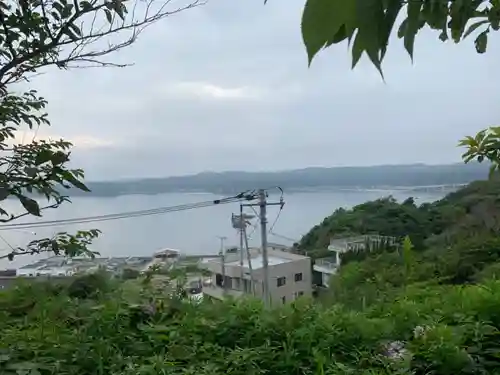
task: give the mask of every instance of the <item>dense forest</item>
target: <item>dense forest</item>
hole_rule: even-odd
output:
[[[219,194],[230,194],[261,187],[279,186],[289,192],[296,190],[306,190],[324,188],[363,188],[386,187],[405,187],[464,184],[487,177],[489,165],[485,164],[471,163],[470,164],[432,165],[417,164],[413,165],[404,165],[357,167],[311,168],[277,172],[207,172],[189,176],[143,179],[124,181],[89,182],[88,187],[92,190],[91,194],[95,196],[114,196],[130,194],[157,194],[169,192],[207,192]],[[90,194],[72,188],[70,194],[74,196]]]
[[[439,201],[416,206],[411,198],[399,203],[390,198],[365,203],[348,210],[338,210],[309,232],[298,245],[301,249],[320,249],[327,245],[330,237],[348,234],[377,233],[412,239],[413,249],[392,247],[373,249],[349,260],[333,279],[328,293],[318,300],[300,299],[269,312],[259,301],[244,299],[221,302],[205,301],[195,304],[175,295],[153,288],[147,275],[134,280],[111,279],[104,273],[80,277],[64,284],[46,283],[24,284],[0,293],[0,330],[3,336],[0,351],[0,372],[7,374],[77,375],[197,374],[242,374],[419,374],[498,374],[500,366],[500,314],[500,240],[498,234],[500,207],[500,180],[473,183]]]

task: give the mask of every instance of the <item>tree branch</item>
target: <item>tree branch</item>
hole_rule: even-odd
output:
[[[100,61],[99,58],[128,46],[135,42],[139,33],[152,24],[164,18],[201,5],[205,5],[206,0],[194,0],[189,4],[170,11],[165,9],[173,0],[164,0],[159,8],[152,14],[152,7],[156,0],[149,0],[144,4],[145,9],[143,17],[137,20],[136,15],[138,0],[134,2],[131,19],[124,15],[121,22],[115,16],[121,14],[116,10],[111,16],[109,29],[100,28],[96,30],[95,25],[99,11],[109,12],[110,7],[117,7],[123,4],[117,0],[111,0],[98,4],[94,0],[91,7],[84,9],[75,7],[74,14],[63,23],[54,37],[50,34],[50,42],[39,46],[33,46],[32,50],[27,50],[20,54],[12,48],[12,59],[0,68],[0,85],[17,82],[27,72],[46,66],[55,65],[59,67],[66,67],[73,62],[87,63],[92,66],[113,66],[122,67],[130,64],[116,64],[105,61]],[[132,31],[132,35],[124,41],[110,45],[106,48],[98,50],[84,51],[101,38],[120,33],[125,31]],[[89,15],[93,15],[89,30],[83,30],[79,36],[74,33],[75,23]],[[61,56],[64,47],[75,45],[66,56]],[[50,30],[50,20],[44,16],[44,30]],[[42,14],[46,14],[45,3],[41,9]],[[85,27],[85,22],[81,22],[81,29]],[[74,38],[66,36],[75,34]],[[0,16],[1,23],[4,16]],[[37,38],[43,43],[42,38]],[[35,34],[33,41],[37,39]]]

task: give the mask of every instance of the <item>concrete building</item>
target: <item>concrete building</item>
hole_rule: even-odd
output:
[[[263,259],[260,249],[250,249],[251,263],[253,281],[251,277],[249,264],[246,255],[242,265],[239,251],[231,254],[226,254],[224,264],[221,258],[208,259],[200,265],[212,273],[210,281],[203,286],[203,294],[220,300],[225,296],[238,297],[245,295],[254,295],[259,298],[263,298]],[[277,305],[292,301],[301,296],[311,296],[312,290],[312,279],[311,258],[278,250],[268,250],[269,292],[272,305]]]
[[[340,266],[339,258],[337,253],[336,256],[324,258],[316,259],[313,266],[313,270],[315,279],[315,283],[317,283],[321,286],[327,288],[329,287],[330,279],[338,270]]]
[[[316,259],[312,270],[319,275],[315,276],[315,280],[321,280],[321,286],[325,287],[329,286],[331,276],[337,273],[341,265],[342,254],[351,251],[363,251],[368,247],[380,245],[381,243],[395,245],[398,240],[394,237],[383,236],[377,235],[365,235],[361,236],[350,237],[331,239],[327,250],[332,251],[332,256],[324,258]]]

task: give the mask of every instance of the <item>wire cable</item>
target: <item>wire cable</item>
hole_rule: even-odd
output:
[[[280,217],[282,211],[284,206],[284,202],[283,198],[284,192],[282,188],[278,186],[274,188],[278,189],[281,193],[280,200],[280,208],[278,212],[278,213],[269,229],[268,233],[272,233],[273,230]]]
[[[107,215],[59,220],[13,224],[9,226],[0,226],[0,231],[15,228],[21,228],[25,229],[30,228],[35,228],[66,225],[108,221],[154,215],[187,210],[207,207],[215,205],[213,202],[206,202],[208,203],[177,206],[168,207],[164,207],[157,209],[143,211],[127,212],[129,213]],[[218,204],[225,204],[237,202],[237,200],[233,201],[225,201]]]
[[[268,233],[272,233],[273,230],[280,217],[280,215],[283,209],[283,205],[282,207],[281,205],[277,215],[276,216],[274,220],[272,225],[271,225],[269,230]]]
[[[13,246],[6,240],[4,236],[0,235],[0,239],[13,251],[15,250]]]
[[[251,238],[252,236],[255,232],[257,228],[257,226],[258,225],[254,224],[252,226],[252,230],[248,235],[247,233],[248,238]]]
[[[243,200],[252,200],[257,198],[253,193],[244,192],[237,195],[230,197],[215,200],[205,201],[189,204],[161,207],[153,209],[134,211],[103,215],[67,219],[43,221],[36,222],[18,223],[0,225],[0,231],[15,228],[23,228],[21,229],[34,228],[56,226],[85,223],[124,219],[129,218],[155,215],[167,213],[207,207],[218,205],[240,202]]]
[[[300,240],[291,238],[286,236],[281,235],[274,232],[272,232],[268,233],[274,236],[291,242],[296,243],[300,242]]]

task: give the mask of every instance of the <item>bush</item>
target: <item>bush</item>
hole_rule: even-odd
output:
[[[140,271],[139,271],[135,269],[128,268],[124,268],[122,272],[121,277],[124,280],[130,280],[137,279],[140,275]]]
[[[94,273],[84,275],[76,277],[68,286],[68,296],[72,298],[76,298],[83,299],[96,297],[100,293],[104,293],[112,289],[111,275],[104,271],[99,271]]]
[[[492,281],[480,286],[410,286],[393,301],[374,305],[359,313],[340,306],[325,308],[305,299],[267,312],[258,301],[248,300],[194,304],[179,299],[171,300],[158,296],[133,305],[124,298],[119,288],[100,289],[91,299],[70,298],[70,289],[61,293],[44,292],[29,300],[35,303],[21,315],[4,312],[0,323],[4,352],[0,354],[0,373],[7,373],[16,367],[33,368],[42,374],[74,375],[99,374],[257,374],[406,374],[494,374],[500,365],[496,356],[500,348],[497,338],[500,325],[500,282]],[[28,292],[24,291],[21,298],[12,291],[1,294],[1,302],[27,299]]]

